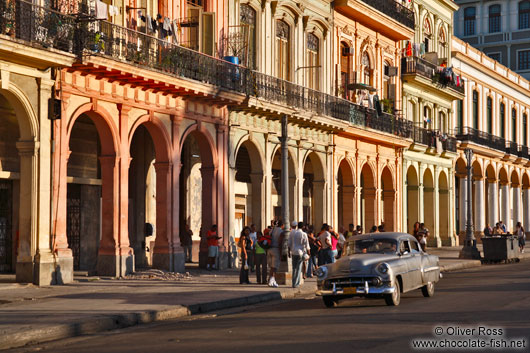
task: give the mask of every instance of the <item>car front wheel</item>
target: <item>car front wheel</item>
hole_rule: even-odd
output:
[[[331,308],[337,306],[338,302],[339,301],[335,299],[330,296],[324,296],[323,299],[323,301],[326,307]]]
[[[429,282],[424,286],[422,288],[422,293],[424,297],[433,297],[434,293],[434,284],[433,282]]]
[[[385,299],[386,304],[389,306],[398,306],[400,303],[400,285],[398,280],[396,278],[395,283],[395,291],[391,294],[385,295],[384,299]]]

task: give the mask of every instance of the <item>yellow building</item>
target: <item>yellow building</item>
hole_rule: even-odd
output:
[[[411,5],[414,11],[416,22],[415,34],[412,40],[404,42],[402,54],[403,108],[404,116],[413,123],[413,144],[403,152],[403,229],[412,234],[415,222],[424,223],[430,234],[428,246],[453,246],[458,244],[454,232],[454,218],[451,208],[454,198],[453,164],[456,156],[456,142],[452,136],[454,126],[451,118],[453,101],[464,97],[464,87],[458,78],[452,75],[451,43],[453,28],[453,13],[458,7],[453,1],[447,0],[426,1],[418,0]]]

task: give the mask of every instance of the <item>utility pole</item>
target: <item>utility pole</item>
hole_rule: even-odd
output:
[[[474,236],[473,214],[472,209],[472,191],[473,181],[472,168],[473,150],[470,148],[466,148],[464,152],[466,156],[467,162],[467,208],[466,231],[466,235],[463,247],[459,255],[459,258],[472,259],[481,259],[480,252],[479,252],[476,246],[476,240]]]

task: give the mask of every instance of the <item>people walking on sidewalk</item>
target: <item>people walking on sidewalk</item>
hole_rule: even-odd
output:
[[[516,229],[516,233],[518,240],[519,245],[521,253],[524,253],[525,242],[526,238],[525,230],[521,223],[522,222],[517,222]]]
[[[423,251],[427,251],[426,250],[427,239],[430,234],[429,230],[426,228],[424,223],[420,223],[420,228],[418,232],[418,236],[420,245]]]
[[[191,263],[192,261],[192,237],[193,233],[188,223],[186,223],[183,230],[181,232],[180,237],[181,245],[184,251],[185,261]]]
[[[270,241],[268,239],[270,229],[265,229],[263,234],[258,233],[257,238],[257,242],[254,244],[256,280],[258,284],[267,284],[267,259],[266,248],[270,245]]]
[[[246,226],[242,231],[240,235],[239,242],[238,244],[241,250],[241,259],[240,280],[240,284],[250,284],[249,277],[249,267],[248,263],[249,253],[252,248],[252,241],[250,237],[250,227]]]
[[[348,227],[348,229],[344,234],[345,239],[347,240],[351,237],[355,235],[356,235],[356,231],[354,226],[355,225],[350,223]]]
[[[320,243],[319,260],[319,266],[327,264],[332,263],[332,242],[331,235],[329,231],[331,226],[324,224],[320,233],[318,239]]]
[[[493,230],[490,225],[489,222],[484,229],[484,236],[492,236],[493,234]]]
[[[319,247],[313,230],[313,226],[307,226],[307,235],[309,243],[310,249],[309,257],[307,266],[306,277],[308,278],[312,278],[314,273],[318,265],[318,253]]]
[[[506,234],[507,232],[507,228],[503,221],[502,220],[498,223],[500,223],[500,226],[503,232],[503,234]]]
[[[308,240],[306,232],[302,232],[303,222],[292,221],[292,229],[289,237],[288,244],[289,252],[291,253],[292,263],[292,287],[295,288],[299,287],[300,285],[302,273],[302,265],[304,260],[304,256],[309,253],[310,249]]]
[[[255,224],[251,224],[250,227],[250,238],[252,242],[252,248],[248,253],[249,258],[248,259],[249,268],[251,272],[255,272],[255,245],[257,242],[257,232]]]
[[[280,257],[281,252],[280,252],[283,241],[284,226],[283,221],[279,220],[277,224],[272,231],[271,238],[271,246],[267,252],[267,261],[270,267],[269,286],[274,287],[278,287],[275,277],[277,271],[279,267],[281,258]]]
[[[208,258],[207,269],[209,270],[216,269],[216,262],[218,255],[218,241],[220,238],[217,234],[217,225],[213,224],[211,228],[207,233],[208,254]]]
[[[330,226],[329,229],[329,231],[331,235],[331,263],[334,263],[336,260],[338,256],[338,243],[339,237],[337,232]]]

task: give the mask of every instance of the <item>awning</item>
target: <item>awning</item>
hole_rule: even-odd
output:
[[[360,89],[364,89],[370,91],[377,91],[377,89],[369,85],[362,83],[353,83],[348,85],[348,89],[351,90]]]

